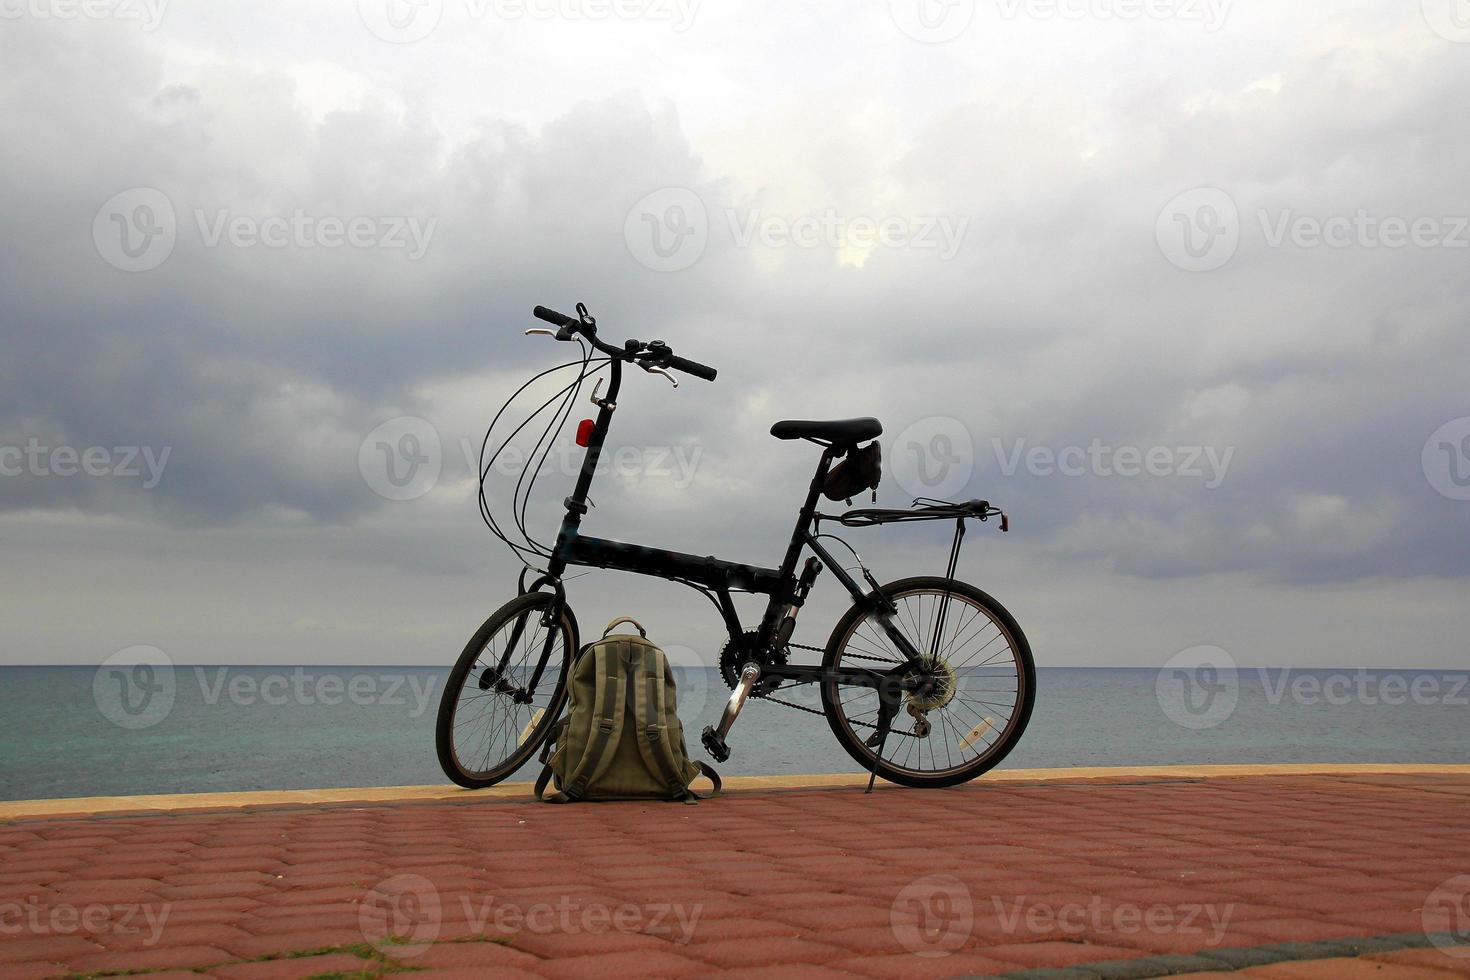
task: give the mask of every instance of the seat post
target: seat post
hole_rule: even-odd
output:
[[[805,543],[805,537],[815,515],[818,499],[833,460],[837,454],[835,446],[827,445],[824,449],[800,512],[787,551],[779,568],[780,578],[783,584],[794,582],[795,567]],[[759,628],[758,637],[761,644],[770,644],[780,611],[791,601],[790,594],[773,593]]]

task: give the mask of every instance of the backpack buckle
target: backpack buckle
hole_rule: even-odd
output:
[[[599,721],[599,731],[604,734],[611,735],[613,731],[613,723],[611,719],[604,718]]]
[[[645,735],[650,742],[657,742],[660,737],[660,730],[658,725],[650,725],[646,727]]]

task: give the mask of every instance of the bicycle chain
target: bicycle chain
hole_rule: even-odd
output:
[[[812,714],[825,717],[826,711],[781,700],[768,695],[763,700]],[[825,653],[825,649],[808,645],[788,642],[786,647],[815,652]],[[876,725],[849,719],[849,724],[855,727],[863,727],[876,730]],[[887,663],[884,658],[858,654],[849,654],[852,658],[874,660]],[[777,692],[803,685],[790,685],[790,688],[776,688]],[[894,734],[901,734],[895,730]]]

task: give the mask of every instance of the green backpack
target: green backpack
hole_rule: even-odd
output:
[[[663,651],[647,639],[643,627],[627,616],[610,622],[600,639],[583,648],[571,669],[567,710],[552,730],[540,760],[546,764],[535,785],[537,798],[557,803],[585,800],[663,799],[693,803],[699,798],[688,786],[701,772],[713,782],[715,796],[720,792],[720,777],[711,767],[689,758],[677,709],[675,677]],[[607,634],[623,622],[631,623],[641,635]],[[546,797],[543,793],[554,776],[557,791]]]

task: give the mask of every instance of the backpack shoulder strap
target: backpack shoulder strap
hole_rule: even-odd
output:
[[[620,689],[622,651],[617,644],[604,642],[596,645],[590,652],[595,658],[595,695],[592,716],[593,727],[586,749],[565,782],[561,792],[570,800],[578,799],[604,773],[613,760],[624,719],[624,701]]]
[[[675,755],[666,722],[666,688],[663,682],[662,665],[656,655],[646,653],[640,660],[638,671],[640,675],[634,685],[635,715],[638,732],[637,743],[646,765],[667,787],[671,797],[679,797],[687,791],[688,776]]]

